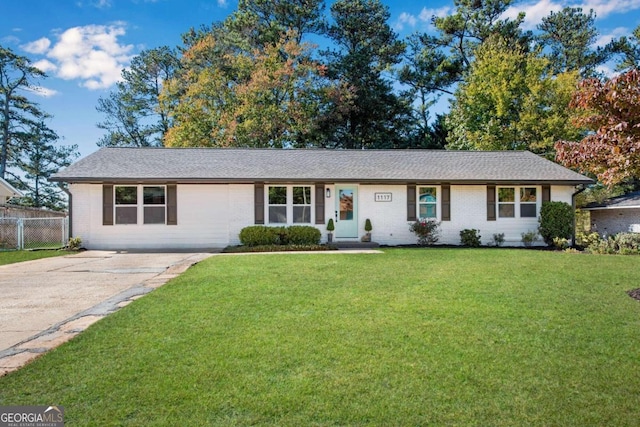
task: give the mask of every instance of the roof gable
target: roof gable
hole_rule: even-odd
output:
[[[0,177],[0,197],[5,197],[9,198],[14,197],[23,197],[24,195],[23,193],[14,187],[4,179]]]
[[[54,175],[53,180],[71,182],[138,181],[158,180],[184,182],[324,181],[329,182],[446,182],[454,183],[507,182],[537,182],[574,184],[588,184],[592,180],[532,153],[524,151],[496,151],[396,150],[248,149],[187,148],[120,148],[110,147],[101,149]]]

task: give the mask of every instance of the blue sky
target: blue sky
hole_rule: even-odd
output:
[[[77,144],[83,156],[97,150],[96,142],[104,133],[95,125],[104,118],[95,109],[99,97],[107,95],[132,57],[142,50],[164,45],[175,46],[181,44],[180,36],[190,28],[222,20],[237,8],[237,0],[20,0],[0,0],[0,44],[28,57],[50,76],[39,82],[40,90],[28,96],[39,103],[42,109],[53,116],[48,125],[61,136],[63,144]],[[640,22],[640,0],[535,0],[519,2],[506,13],[515,17],[519,11],[525,11],[527,15],[525,26],[531,30],[552,10],[557,11],[566,6],[581,7],[586,11],[593,9],[597,15],[596,23],[600,33],[599,45],[604,45],[614,37],[629,34]],[[433,15],[443,16],[453,12],[453,1],[439,0],[430,1],[384,0],[389,6],[391,14],[390,23],[401,37],[416,31],[431,32],[430,20]],[[327,9],[333,1],[327,0]]]

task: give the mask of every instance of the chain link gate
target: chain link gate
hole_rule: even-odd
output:
[[[56,218],[0,218],[0,250],[44,249],[56,249],[66,245],[68,236],[68,218],[62,217]]]

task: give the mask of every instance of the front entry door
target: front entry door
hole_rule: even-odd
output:
[[[344,186],[336,185],[336,201],[335,224],[335,230],[336,238],[358,238],[357,201],[357,186]]]

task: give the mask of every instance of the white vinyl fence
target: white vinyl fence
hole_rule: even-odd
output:
[[[68,240],[68,218],[63,217],[61,218],[0,218],[0,250],[44,249],[59,248],[65,246]]]

